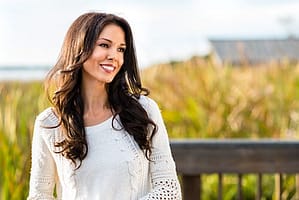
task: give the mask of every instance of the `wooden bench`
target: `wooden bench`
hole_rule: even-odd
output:
[[[264,139],[260,140],[236,139],[215,139],[213,140],[171,140],[171,146],[178,173],[182,179],[183,200],[197,200],[201,198],[201,188],[202,184],[201,179],[201,174],[210,174],[214,173],[218,174],[218,199],[221,200],[223,196],[222,191],[223,187],[222,182],[223,174],[237,174],[238,178],[237,186],[237,198],[242,200],[242,176],[245,174],[257,174],[256,195],[256,199],[259,200],[262,196],[262,180],[263,174],[276,174],[278,185],[275,192],[277,200],[282,198],[282,174],[293,174],[296,178],[296,199],[299,199],[299,141],[293,140],[294,141]]]

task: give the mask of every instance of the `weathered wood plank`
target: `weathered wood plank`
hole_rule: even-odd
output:
[[[266,140],[250,140],[244,139],[238,140],[221,140],[218,139],[214,140],[171,140],[171,146],[174,158],[176,162],[178,173],[182,173],[186,175],[193,175],[205,173],[232,173],[236,174],[253,173],[299,173],[299,141]]]

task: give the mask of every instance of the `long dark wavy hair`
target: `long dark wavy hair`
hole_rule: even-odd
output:
[[[88,145],[86,140],[83,116],[83,100],[81,94],[82,68],[83,64],[89,57],[92,53],[97,39],[104,27],[109,24],[115,24],[122,28],[125,34],[126,49],[124,53],[124,62],[120,70],[111,83],[106,85],[106,89],[108,96],[108,101],[110,108],[114,114],[113,121],[119,116],[122,126],[134,139],[145,153],[145,155],[148,160],[151,153],[151,142],[157,128],[156,124],[150,119],[146,111],[139,102],[140,95],[148,95],[149,91],[142,86],[138,69],[132,32],[130,26],[126,20],[113,14],[91,12],[79,16],[71,25],[65,37],[59,57],[57,62],[47,75],[45,82],[45,87],[48,97],[54,108],[55,113],[59,119],[59,123],[56,127],[60,127],[63,133],[64,137],[63,141],[56,142],[55,146],[61,149],[55,153],[60,153],[65,157],[73,162],[79,168],[88,151]]]

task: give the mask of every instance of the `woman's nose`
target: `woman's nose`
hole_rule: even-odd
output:
[[[117,49],[112,49],[108,52],[107,59],[110,60],[115,60],[117,57]]]

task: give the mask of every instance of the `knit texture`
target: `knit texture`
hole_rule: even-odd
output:
[[[153,138],[152,145],[152,153],[149,162],[145,157],[144,153],[139,147],[131,135],[123,130],[118,115],[114,121],[112,117],[101,123],[93,126],[85,127],[89,151],[80,168],[76,170],[72,162],[61,155],[54,152],[60,150],[54,146],[55,142],[64,140],[59,127],[50,129],[45,127],[57,125],[58,119],[53,112],[51,108],[46,109],[37,118],[35,124],[32,143],[32,163],[30,181],[30,187],[28,200],[50,200],[54,199],[71,200],[116,200],[120,199],[127,200],[181,200],[181,195],[180,186],[177,177],[175,164],[171,154],[167,132],[158,106],[153,100],[142,95],[139,101],[148,113],[150,118],[157,124],[158,130]],[[56,188],[56,197],[53,196],[54,188]],[[116,129],[112,129],[112,124]]]

